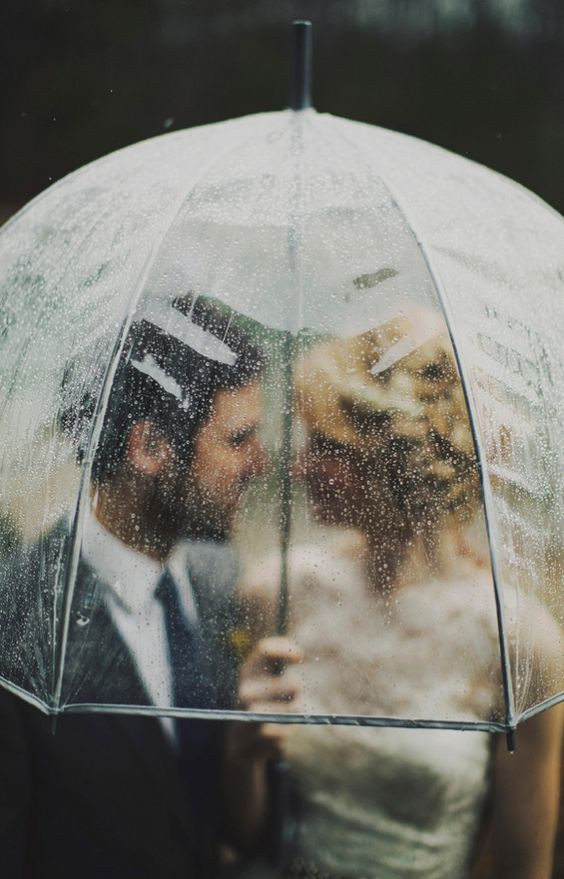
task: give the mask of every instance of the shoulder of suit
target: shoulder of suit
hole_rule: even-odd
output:
[[[209,598],[214,596],[218,601],[227,598],[236,591],[239,574],[239,565],[238,558],[234,550],[229,544],[211,540],[200,541],[190,540],[185,543],[186,562],[191,583],[196,592],[205,589]]]

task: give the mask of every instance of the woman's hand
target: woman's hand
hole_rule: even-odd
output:
[[[301,710],[301,682],[295,668],[303,659],[303,654],[296,644],[287,637],[269,637],[259,641],[243,665],[240,676],[239,696],[241,707],[248,712],[264,714],[297,713]],[[257,757],[261,756],[266,757],[277,756],[283,743],[292,731],[292,725],[270,723],[249,723],[239,724],[238,735],[242,752]]]

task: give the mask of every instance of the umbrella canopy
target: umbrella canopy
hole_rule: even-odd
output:
[[[20,212],[0,233],[2,521],[6,545],[0,615],[2,684],[49,712],[92,709],[236,715],[236,663],[255,638],[286,627],[303,645],[304,710],[290,720],[505,729],[562,698],[557,591],[561,569],[562,375],[558,325],[562,315],[564,222],[533,194],[488,169],[411,137],[304,109],[259,115],[157,137],[107,156],[57,183]],[[176,567],[188,572],[185,601],[195,602],[217,686],[200,685],[198,699],[144,697],[111,638],[108,606],[125,598],[87,564],[100,525],[131,550],[152,548],[130,529],[144,531],[147,516],[123,530],[131,484],[111,455],[137,455],[137,480],[146,438],[130,432],[139,419],[165,432],[166,422],[176,423],[193,444],[180,476],[192,478],[191,491],[170,495],[166,516],[175,521],[175,503],[185,508],[171,545]],[[260,388],[259,438],[229,499],[223,526],[195,476],[197,438],[219,413],[218,393],[227,388],[239,416],[247,403],[238,393]],[[321,462],[348,464],[361,464],[344,488]],[[447,576],[437,560],[443,544],[457,547],[459,566]],[[333,700],[321,697],[336,655],[344,656]],[[346,493],[360,472],[367,477],[358,501]],[[219,592],[233,598],[224,617],[217,611]],[[206,467],[232,488],[216,459]],[[110,504],[107,487],[118,477],[122,488]],[[144,502],[149,510],[158,490],[155,481]],[[206,589],[198,590],[198,566],[205,571]],[[280,607],[279,582],[289,594]],[[343,515],[348,506],[365,516]]]

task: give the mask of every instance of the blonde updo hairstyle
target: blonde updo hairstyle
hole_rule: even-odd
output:
[[[296,362],[295,377],[297,407],[310,432],[324,436],[344,447],[356,460],[363,474],[367,503],[375,502],[380,523],[396,534],[400,543],[405,544],[419,534],[429,547],[449,523],[463,524],[469,521],[477,510],[481,494],[478,467],[465,399],[448,335],[433,316],[425,312],[413,312],[396,318],[353,338],[329,340],[315,345]]]

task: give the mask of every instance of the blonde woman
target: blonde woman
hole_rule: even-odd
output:
[[[404,316],[355,338],[319,343],[296,364],[296,399],[306,430],[306,444],[298,466],[316,523],[327,526],[324,540],[295,548],[290,556],[291,634],[306,654],[302,669],[304,710],[309,713],[372,715],[393,718],[434,718],[471,722],[504,718],[503,693],[499,670],[499,649],[491,573],[481,534],[479,473],[463,394],[448,338],[429,324],[421,342],[421,325]],[[549,879],[558,803],[558,769],[562,712],[555,708],[528,721],[519,730],[517,754],[507,754],[505,738],[471,730],[303,726],[289,739],[287,755],[303,802],[299,850],[291,869],[291,877],[363,877],[369,879],[461,879],[473,875],[479,846],[488,837],[498,879]],[[247,593],[258,605],[279,580],[278,561],[265,559],[247,578]],[[545,610],[531,603],[544,638],[532,646],[547,664],[559,662],[557,628]]]

